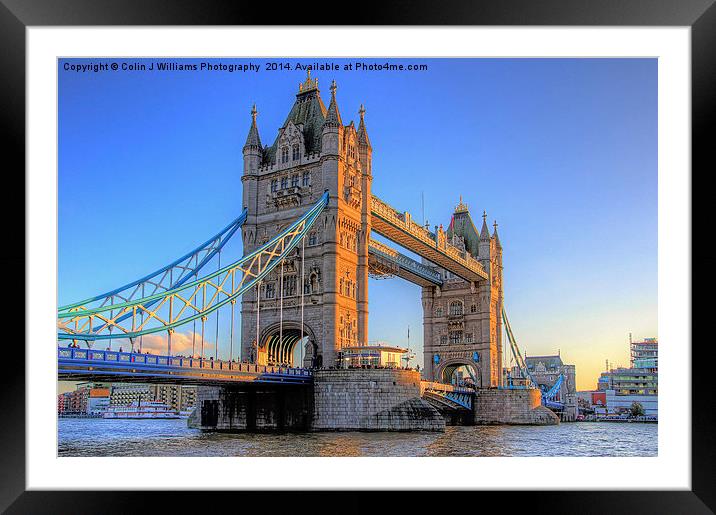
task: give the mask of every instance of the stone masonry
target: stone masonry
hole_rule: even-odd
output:
[[[498,424],[523,425],[554,425],[559,424],[559,418],[549,409],[541,405],[541,395],[538,389],[501,389],[494,388],[479,390],[475,403],[475,425]]]
[[[241,301],[242,358],[261,364],[300,364],[295,362],[295,345],[303,346],[303,365],[309,367],[335,367],[341,348],[368,343],[368,243],[371,229],[370,206],[372,174],[372,150],[364,121],[365,110],[361,107],[358,128],[352,121],[344,126],[338,107],[335,82],[331,86],[330,106],[326,108],[321,98],[317,79],[311,79],[310,75],[300,84],[292,107],[271,145],[262,145],[257,124],[257,111],[254,105],[251,127],[243,149],[243,206],[249,211],[242,232],[244,253],[251,252],[288,227],[316,203],[325,192],[329,192],[329,203],[306,238],[305,249],[300,247],[262,280],[258,287],[244,294]],[[305,308],[301,326],[301,303]],[[305,261],[301,260],[301,251],[305,252]]]
[[[347,430],[386,431],[410,431],[414,430],[443,431],[445,427],[445,420],[438,411],[420,397],[420,377],[418,371],[394,369],[346,369],[342,370],[319,370],[314,373],[314,411],[312,429],[316,431]]]

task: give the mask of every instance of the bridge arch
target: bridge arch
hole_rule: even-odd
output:
[[[456,372],[462,368],[466,371],[469,377],[474,383],[476,387],[482,387],[482,374],[480,364],[465,358],[453,358],[440,363],[437,370],[436,379],[441,382],[451,384],[456,381]]]
[[[272,324],[262,330],[261,335],[258,360],[258,364],[277,365],[302,366],[309,368],[315,367],[319,359],[317,342],[315,334],[309,326],[304,323],[302,332],[300,322],[290,321],[284,321],[281,328],[281,323]],[[303,362],[299,362],[302,354]]]

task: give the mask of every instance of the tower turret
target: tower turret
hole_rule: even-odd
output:
[[[361,164],[362,172],[367,175],[372,175],[372,148],[365,125],[364,116],[366,111],[362,103],[359,110],[360,121],[357,134],[358,136],[358,142],[359,156]]]
[[[487,216],[486,211],[483,211],[483,222],[480,233],[479,242],[479,248],[478,252],[480,260],[489,260],[491,255],[490,250],[490,233],[486,221]]]
[[[334,79],[331,85],[331,99],[329,107],[327,111],[322,131],[322,154],[327,155],[339,155],[341,150],[340,147],[340,142],[342,139],[343,126],[336,99],[336,94],[337,86]]]
[[[251,111],[252,121],[246,141],[243,148],[244,164],[244,175],[251,174],[256,174],[261,161],[262,147],[260,138],[256,122],[258,112],[254,103]]]

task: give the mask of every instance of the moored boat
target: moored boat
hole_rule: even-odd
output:
[[[103,419],[176,419],[181,418],[180,414],[175,411],[169,409],[164,403],[156,401],[150,401],[141,403],[136,401],[124,406],[114,406],[107,409],[103,414]]]

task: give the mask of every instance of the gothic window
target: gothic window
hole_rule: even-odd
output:
[[[281,189],[284,189],[288,187],[288,177],[282,177],[281,180]]]
[[[302,178],[302,186],[305,187],[309,186],[310,184],[310,173],[308,172],[304,172]]]
[[[457,344],[461,343],[462,337],[462,331],[454,331],[449,333],[450,344]]]
[[[281,162],[283,163],[287,163],[288,161],[288,159],[289,151],[287,146],[285,146],[281,148]]]
[[[465,339],[466,343],[473,343],[473,333],[465,333]]]
[[[438,317],[442,317],[443,315],[443,308],[441,307],[437,307],[435,313],[436,316]]]
[[[284,276],[284,288],[283,295],[284,297],[296,295],[296,287],[297,283],[295,275]]]
[[[298,160],[300,156],[299,147],[299,145],[298,144],[294,144],[292,148],[292,160]]]
[[[267,283],[265,287],[265,297],[271,299],[275,297],[275,283]]]
[[[276,192],[278,189],[278,180],[275,179],[271,181],[271,192]]]
[[[441,335],[440,338],[440,344],[442,345],[446,345],[447,343],[447,335]]]
[[[291,178],[291,187],[297,187],[299,183],[299,176],[297,175],[293,175]]]
[[[312,246],[317,244],[317,236],[315,232],[313,232],[309,234],[309,238],[308,240],[309,246]]]
[[[463,306],[462,302],[458,301],[454,301],[450,303],[449,308],[449,314],[452,316],[456,316],[463,315]]]
[[[470,308],[471,313],[476,313],[477,311],[477,305],[473,303]]]

